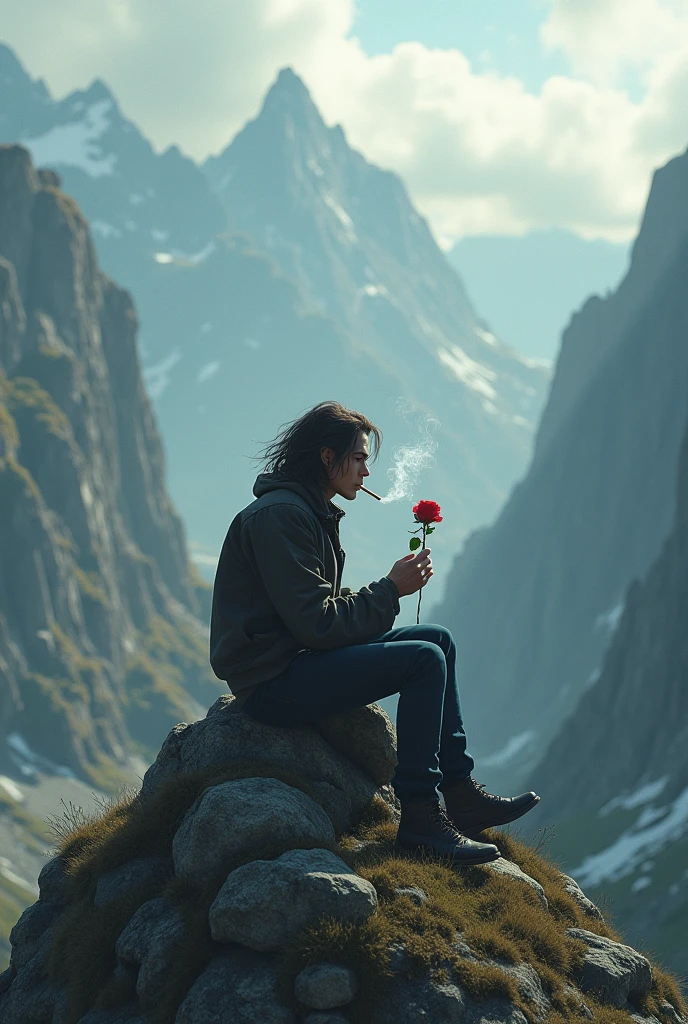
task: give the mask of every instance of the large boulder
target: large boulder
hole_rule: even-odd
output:
[[[375,781],[354,765],[347,757],[335,750],[316,729],[309,727],[276,727],[260,723],[243,712],[230,694],[221,696],[212,706],[204,719],[189,725],[181,724],[170,732],[154,763],[145,774],[141,794],[143,799],[156,791],[163,782],[179,774],[243,762],[268,762],[304,778],[309,784],[329,816],[338,834],[347,829],[368,805],[380,788]],[[383,796],[393,802],[390,792],[383,792]]]
[[[98,880],[94,896],[94,905],[99,907],[122,898],[134,890],[162,882],[172,874],[172,859],[168,856],[160,854],[152,854],[132,859],[104,874]]]
[[[292,850],[272,861],[254,861],[231,872],[212,905],[209,916],[212,938],[219,942],[237,942],[256,950],[276,950],[285,945],[304,928],[325,917],[353,924],[362,924],[377,908],[377,893],[372,884],[353,872],[340,858],[325,849]]]
[[[166,983],[171,965],[171,957],[185,936],[185,925],[179,909],[168,899],[161,897],[145,902],[135,913],[117,940],[115,952],[123,964],[140,964],[136,984],[136,991],[144,1011],[153,1010],[158,1003]]]
[[[208,880],[236,865],[231,862],[253,855],[267,844],[290,846],[318,846],[335,840],[332,823],[322,808],[303,792],[273,778],[247,778],[228,782],[208,788],[191,807],[174,837],[173,846],[174,869],[177,876],[196,882]]]
[[[176,1015],[175,1024],[260,1024],[297,1024],[294,1012],[280,1002],[277,991],[277,975],[276,962],[273,957],[236,946],[228,949],[214,959],[191,986]]]
[[[397,764],[397,753],[396,734],[393,723],[382,707],[373,703],[318,721],[314,728],[333,748],[341,753],[380,786],[391,783]]]
[[[626,1008],[629,1000],[636,1000],[648,994],[652,986],[653,977],[651,966],[647,959],[635,950],[628,946],[580,928],[568,928],[567,934],[586,943],[587,949],[578,983],[581,991],[595,994],[601,1002],[608,1003],[620,1009]]]

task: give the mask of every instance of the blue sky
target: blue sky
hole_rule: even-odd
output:
[[[363,47],[369,55],[389,53],[399,41],[416,40],[431,48],[456,48],[465,54],[477,70],[496,69],[503,75],[515,75],[533,92],[538,91],[544,80],[551,75],[568,72],[568,64],[561,53],[546,53],[540,42],[539,29],[546,12],[546,5],[540,0],[484,0],[472,3],[442,0],[397,0],[390,15],[390,5],[379,0],[357,0],[351,34],[359,38]]]

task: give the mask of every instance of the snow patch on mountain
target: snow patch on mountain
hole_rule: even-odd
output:
[[[182,357],[182,353],[180,349],[176,349],[157,363],[149,367],[143,369],[143,375],[149,394],[152,399],[156,399],[160,397],[169,385],[171,377],[171,372],[174,367]]]
[[[503,748],[493,754],[481,759],[481,763],[486,767],[502,767],[523,751],[534,739],[536,735],[535,730],[527,730],[509,739]]]
[[[121,230],[109,223],[101,220],[94,220],[90,222],[90,227],[93,234],[103,239],[112,238],[120,238],[122,234]]]
[[[497,398],[497,392],[491,382],[495,380],[497,375],[495,371],[470,358],[459,345],[452,345],[450,349],[444,348],[438,348],[438,355],[441,361],[452,371],[456,378],[473,390],[483,395],[489,399]]]
[[[209,379],[217,373],[221,365],[221,361],[216,360],[208,363],[203,366],[197,375],[196,382],[200,384]]]
[[[56,125],[43,135],[32,138],[22,138],[19,142],[30,151],[34,162],[39,167],[64,165],[78,168],[94,178],[113,174],[117,158],[115,153],[104,155],[98,142],[111,125],[106,115],[113,106],[111,99],[103,99],[87,107],[81,120],[66,124]]]
[[[636,808],[650,802],[659,796],[669,780],[669,776],[665,775],[655,781],[642,785],[630,794],[615,796],[599,810],[598,815],[604,817],[617,808],[621,808],[627,810]]]
[[[668,844],[681,838],[688,830],[688,787],[666,808],[646,808],[632,827],[624,832],[606,849],[596,854],[587,856],[579,866],[569,872],[583,888],[595,887],[606,881],[615,882],[631,874],[651,856],[655,857]]]

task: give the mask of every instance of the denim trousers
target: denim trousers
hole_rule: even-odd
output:
[[[351,645],[324,651],[307,650],[299,653],[283,672],[259,685],[244,703],[243,710],[254,719],[270,725],[295,726],[315,724],[320,719],[341,713],[399,693],[396,728],[398,765],[391,784],[399,800],[431,798],[471,773],[474,763],[466,748],[466,739],[461,712],[456,665],[456,647],[451,632],[444,626],[432,624],[415,624],[388,631],[363,644]]]

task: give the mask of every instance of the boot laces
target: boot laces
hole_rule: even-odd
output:
[[[440,803],[439,802],[431,808],[430,815],[431,821],[441,827],[442,831],[451,834],[452,838],[456,840],[462,845],[469,841],[455,826]]]

